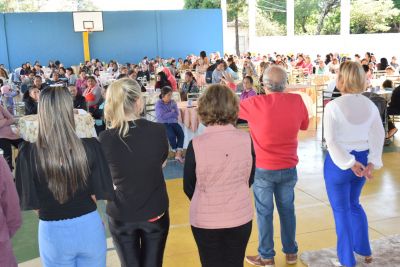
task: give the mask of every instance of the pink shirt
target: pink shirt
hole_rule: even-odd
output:
[[[13,140],[19,139],[19,135],[18,137],[11,129],[10,124],[11,126],[14,122],[13,116],[11,115],[9,111],[2,106],[0,104],[0,138],[4,138],[8,139]]]
[[[78,94],[82,95],[85,90],[87,86],[87,81],[88,80],[84,79],[79,78],[79,80],[78,78],[76,82],[76,86],[78,93]]]
[[[7,163],[4,158],[0,155],[0,266],[17,267],[16,260],[14,255],[12,249],[11,239],[16,232],[20,227],[22,222],[19,201],[15,185],[13,181],[12,175]]]

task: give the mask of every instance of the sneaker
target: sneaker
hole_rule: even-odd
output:
[[[298,258],[297,254],[286,254],[286,261],[288,265],[293,265],[297,263],[297,260]]]
[[[365,259],[365,263],[369,264],[372,263],[373,259],[373,257],[371,256],[366,256]]]
[[[333,266],[338,267],[343,267],[343,265],[341,265],[341,264],[337,258],[334,258],[330,259],[330,262]]]
[[[248,263],[255,266],[266,267],[275,267],[275,265],[274,258],[268,259],[262,259],[260,255],[256,255],[258,256],[246,256],[245,258]]]

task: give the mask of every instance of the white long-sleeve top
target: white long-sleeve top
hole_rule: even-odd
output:
[[[377,107],[370,99],[360,94],[346,94],[327,104],[324,115],[324,123],[325,137],[328,150],[333,161],[340,169],[345,170],[351,168],[355,163],[355,156],[349,153],[352,151],[362,151],[369,150],[368,163],[373,163],[376,170],[383,166],[382,159],[382,153],[385,135],[381,118]]]

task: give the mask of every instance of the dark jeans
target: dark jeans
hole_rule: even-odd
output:
[[[109,227],[117,253],[121,262],[121,267],[161,267],[162,265],[164,251],[169,229],[170,221],[168,211],[160,219],[154,222],[149,222],[145,221],[141,222],[122,222],[109,217]]]
[[[4,138],[0,138],[0,147],[4,152],[4,157],[8,164],[10,168],[10,170],[13,170],[12,161],[12,146],[16,147],[17,149],[19,145],[23,140],[24,139],[20,139],[12,140]]]
[[[168,139],[172,150],[181,149],[183,148],[184,139],[184,135],[183,131],[181,127],[178,123],[164,123],[165,126],[167,130]]]
[[[193,226],[191,227],[199,252],[202,267],[219,267],[223,266],[236,267],[243,267],[245,252],[252,228],[252,220],[250,222],[238,227],[221,229],[209,229],[197,228]]]

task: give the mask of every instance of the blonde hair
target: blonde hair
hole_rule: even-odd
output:
[[[48,187],[57,201],[62,204],[66,202],[80,188],[86,185],[89,172],[89,166],[84,146],[75,131],[75,124],[73,110],[73,102],[72,97],[67,88],[63,87],[50,87],[42,91],[39,102],[38,109],[38,136],[36,144],[38,159],[37,166],[40,166],[48,183]]]
[[[346,61],[341,64],[339,69],[337,86],[340,91],[344,93],[352,94],[356,94],[360,93],[364,91],[366,87],[366,77],[365,72],[361,64],[357,62],[351,61]]]
[[[201,120],[204,125],[218,125],[235,124],[238,117],[239,107],[239,99],[237,95],[230,89],[226,85],[215,84],[208,87],[205,92],[200,98],[198,102],[198,113]]]
[[[133,115],[139,118],[141,113],[143,109],[143,106],[138,106],[138,101],[141,97],[141,87],[135,80],[127,78],[123,78],[112,83],[107,89],[105,105],[104,112],[104,117],[108,128],[115,128],[119,129],[119,133],[123,138],[128,134],[129,128],[129,122],[126,116]]]

